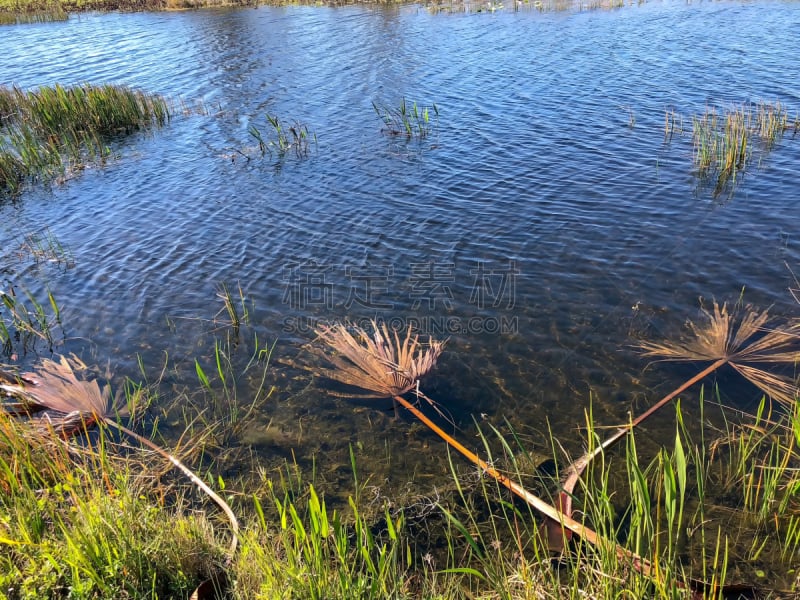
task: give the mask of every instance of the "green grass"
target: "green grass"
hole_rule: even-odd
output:
[[[165,125],[170,120],[170,110],[166,99],[122,86],[105,85],[95,86],[86,84],[72,87],[54,86],[25,91],[18,88],[0,87],[0,193],[16,193],[26,181],[49,180],[58,176],[68,176],[92,163],[102,163],[112,154],[109,145],[115,140],[135,132]]]
[[[272,469],[236,443],[273,399],[269,364],[274,350],[251,332],[252,310],[242,289],[222,285],[217,295],[222,305],[211,323],[217,338],[210,355],[192,361],[198,384],[181,389],[170,382],[176,365],[167,363],[154,381],[117,383],[130,411],[130,429],[147,422],[148,436],[186,463],[234,509],[239,524],[237,551],[230,550],[231,521],[188,480],[164,469],[163,453],[152,454],[109,425],[87,430],[78,438],[61,439],[49,422],[12,413],[14,406],[5,398],[0,411],[0,598],[186,598],[201,585],[223,584],[231,600],[287,598],[421,598],[454,599],[629,598],[682,599],[702,584],[709,586],[698,597],[721,598],[724,585],[746,583],[791,594],[800,592],[796,568],[800,557],[800,404],[772,405],[766,400],[749,416],[703,400],[690,413],[676,401],[668,441],[659,448],[634,428],[622,446],[599,453],[579,480],[573,496],[576,517],[598,534],[595,541],[572,534],[556,556],[542,528],[542,515],[482,469],[454,457],[435,484],[402,502],[378,487],[350,449],[351,490],[328,489],[313,465],[308,473],[292,460]],[[507,426],[476,429],[468,439],[494,470],[553,504],[561,485],[559,469],[571,462],[556,438],[530,440]],[[588,412],[580,443],[591,451],[607,437]]]
[[[408,104],[403,97],[397,107],[386,104],[377,104],[373,101],[373,107],[376,113],[383,123],[383,133],[389,136],[396,136],[421,140],[427,137],[433,132],[438,121],[439,112],[435,103],[430,107],[418,106],[416,102]]]
[[[715,107],[708,107],[705,112],[692,118],[695,167],[702,178],[714,180],[716,195],[736,183],[738,175],[746,170],[756,152],[764,156],[783,136],[786,131],[792,130],[797,131],[800,126],[798,118],[790,120],[786,107],[777,101],[772,103],[764,102],[743,104],[719,113]],[[682,122],[668,112],[666,116],[665,132],[668,138],[675,132],[682,129]]]
[[[592,545],[574,537],[556,564],[538,528],[540,517],[492,480],[452,462],[450,483],[443,479],[435,500],[402,508],[387,498],[376,504],[365,491],[352,451],[353,487],[347,505],[329,506],[322,489],[293,463],[276,472],[259,471],[257,476],[224,482],[210,470],[206,474],[234,504],[243,524],[238,552],[227,569],[228,592],[233,599],[312,598],[684,598],[693,580],[717,584],[761,581],[756,573],[766,570],[765,582],[789,582],[800,553],[798,415],[769,415],[763,410],[748,427],[730,425],[730,430],[708,430],[698,439],[688,432],[678,408],[673,443],[648,458],[629,435],[627,447],[595,460],[576,494],[581,515],[598,533],[657,565],[656,577],[639,572],[631,561],[620,559],[612,544]],[[10,598],[55,597],[68,592],[73,598],[183,598],[224,565],[228,533],[215,511],[201,508],[191,486],[160,474],[157,462],[138,451],[121,452],[105,429],[78,444],[34,434],[28,423],[0,414],[0,592]],[[554,477],[535,464],[517,436],[490,430],[480,437],[492,463],[530,488],[555,491]],[[590,445],[602,439],[589,422],[586,441]],[[772,485],[757,474],[771,468]],[[207,384],[221,394],[221,378]],[[746,569],[735,563],[747,557]]]

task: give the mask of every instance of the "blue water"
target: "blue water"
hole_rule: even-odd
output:
[[[665,2],[607,10],[539,12],[523,4],[488,13],[476,5],[437,13],[417,5],[398,8],[269,8],[172,13],[82,15],[65,22],[0,28],[0,83],[25,88],[62,83],[118,83],[142,88],[206,110],[179,112],[166,129],[125,140],[108,166],[88,168],[61,184],[34,187],[0,205],[1,285],[52,292],[62,307],[65,339],[57,349],[109,367],[118,376],[139,377],[137,359],[156,375],[166,357],[173,362],[164,396],[197,387],[193,358],[206,362],[224,316],[217,292],[222,283],[242,285],[255,316],[235,360],[245,363],[251,332],[276,343],[270,382],[277,390],[246,436],[232,443],[252,445],[267,459],[295,448],[298,454],[341,463],[351,442],[385,459],[385,474],[442,470],[418,465],[430,459],[428,434],[391,420],[386,406],[329,397],[324,383],[295,368],[306,360],[312,319],[369,318],[412,320],[426,333],[449,338],[447,352],[423,386],[470,436],[474,418],[514,424],[535,444],[550,425],[556,436],[571,441],[591,399],[598,421],[615,425],[674,387],[693,367],[647,366],[633,347],[637,339],[675,338],[688,318],[697,318],[700,298],[750,301],[784,318],[798,313],[788,289],[800,267],[797,183],[800,143],[789,132],[771,152],[758,154],[735,188],[717,196],[692,166],[691,119],[711,105],[723,109],[746,102],[779,100],[794,115],[800,108],[800,6],[795,2]],[[248,129],[252,124],[267,132],[265,114],[303,123],[316,138],[306,158],[261,158]],[[421,141],[386,136],[371,103],[397,106],[403,97],[440,111],[431,135]],[[25,233],[48,231],[71,253],[73,266],[38,263],[18,251]],[[684,116],[685,133],[663,140],[666,109]],[[735,382],[722,393],[731,403],[751,403],[756,392]]]

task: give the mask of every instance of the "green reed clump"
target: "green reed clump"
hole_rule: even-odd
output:
[[[608,543],[591,543],[574,537],[564,546],[557,571],[549,567],[551,555],[547,540],[536,526],[541,518],[528,506],[504,500],[502,486],[482,476],[479,490],[465,486],[470,477],[452,467],[461,506],[439,502],[453,529],[446,543],[451,544],[449,570],[469,576],[473,595],[491,591],[494,597],[684,598],[702,591],[716,590],[713,597],[752,585],[767,596],[771,588],[797,593],[794,568],[800,558],[800,473],[788,467],[766,475],[762,468],[797,464],[797,454],[787,437],[800,433],[796,414],[785,415],[771,428],[776,437],[763,431],[758,445],[748,440],[742,446],[748,455],[721,452],[706,445],[714,432],[705,424],[698,440],[688,429],[678,402],[674,441],[648,458],[631,432],[625,450],[603,452],[592,462],[575,495],[583,521]],[[479,432],[488,460],[529,489],[557,489],[553,477],[530,460],[531,455],[515,433],[504,435],[492,427],[490,438]],[[602,443],[604,433],[595,430],[589,413],[586,441],[590,450]],[[767,517],[754,521],[750,507],[769,508]],[[760,475],[742,478],[739,472],[749,473],[752,465],[759,465]],[[733,471],[729,487],[717,474]],[[622,557],[614,544],[620,544],[631,554]],[[649,574],[636,566],[645,563],[651,566]],[[774,486],[768,482],[770,477],[780,480]]]
[[[788,129],[797,128],[797,120],[790,122],[785,107],[779,102],[770,103],[761,102],[753,104],[744,104],[719,114],[715,107],[708,107],[704,114],[693,117],[694,162],[701,177],[714,177],[716,181],[716,192],[719,192],[729,184],[735,184],[738,173],[745,170],[754,151],[754,141],[760,142],[759,150],[766,153],[777,143]],[[668,113],[666,117],[665,131],[670,138],[675,129],[675,116]]]
[[[383,132],[390,136],[404,136],[409,139],[423,139],[429,136],[438,120],[439,112],[435,103],[430,107],[418,106],[415,101],[409,106],[405,98],[402,98],[399,106],[395,107],[385,104],[379,105],[373,102],[373,108],[384,125]]]
[[[254,495],[255,520],[243,536],[243,548],[233,569],[237,583],[236,598],[306,598],[312,600],[323,600],[331,598],[360,598],[364,599],[409,598],[414,597],[407,572],[412,561],[411,540],[406,536],[403,514],[393,515],[387,505],[383,507],[380,525],[364,514],[358,502],[351,496],[347,507],[329,508],[312,483],[291,484],[289,480],[282,478],[278,486],[269,481],[264,492]]]
[[[95,86],[86,84],[72,87],[55,86],[26,91],[16,88],[0,87],[0,191],[16,192],[26,180],[45,179],[66,172],[80,169],[87,163],[105,159],[111,153],[108,144],[117,137],[164,125],[170,120],[170,109],[165,98],[122,86],[107,85]]]
[[[275,155],[280,162],[289,154],[293,154],[298,158],[305,158],[309,156],[310,141],[317,142],[316,134],[310,134],[307,126],[298,121],[294,121],[287,125],[277,116],[266,115],[268,127],[266,134],[254,125],[250,125],[249,132],[258,144],[259,151],[262,157],[269,154],[270,158]]]
[[[711,448],[711,456],[716,468],[713,474],[725,493],[737,489],[744,491],[740,509],[750,515],[754,521],[763,525],[777,518],[782,518],[800,507],[800,410],[800,404],[795,404],[790,414],[775,414],[765,399],[759,405],[755,414],[747,423],[733,424],[726,421],[726,429],[723,436],[716,440]]]

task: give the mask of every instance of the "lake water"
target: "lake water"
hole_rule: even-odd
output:
[[[0,202],[1,285],[28,289],[41,300],[47,285],[61,305],[66,339],[57,349],[109,367],[115,375],[139,378],[137,356],[154,378],[169,355],[163,392],[197,386],[194,358],[210,366],[221,283],[240,285],[255,307],[234,362],[245,365],[253,331],[276,344],[270,381],[277,389],[250,429],[234,443],[254,448],[265,465],[295,454],[302,463],[315,455],[318,469],[346,483],[348,444],[356,445],[377,485],[402,486],[412,477],[420,490],[444,475],[441,443],[409,420],[394,421],[388,403],[355,401],[327,395],[325,383],[298,369],[313,319],[380,318],[418,324],[423,332],[451,338],[438,368],[421,386],[461,426],[463,439],[475,445],[473,419],[517,428],[532,447],[546,446],[548,426],[569,448],[591,402],[598,423],[617,424],[676,386],[695,366],[648,365],[632,347],[638,339],[675,338],[688,318],[697,318],[700,298],[752,302],[781,317],[798,314],[788,289],[800,267],[798,188],[799,143],[789,131],[771,152],[759,155],[731,193],[716,195],[692,167],[691,117],[714,105],[723,109],[748,101],[781,101],[793,115],[800,107],[800,5],[795,2],[665,2],[607,10],[538,11],[526,5],[490,11],[479,5],[437,11],[422,7],[268,8],[173,13],[82,15],[63,22],[0,28],[0,83],[23,87],[87,82],[126,84],[206,107],[206,113],[178,114],[167,128],[115,145],[116,158],[104,168],[89,168],[64,184],[27,189],[19,198]],[[249,126],[268,132],[266,114],[302,123],[317,137],[306,158],[261,158]],[[439,109],[432,135],[420,141],[385,135],[372,104],[398,106],[402,98]],[[48,231],[72,254],[73,265],[37,264],[15,252],[24,234]],[[730,403],[747,406],[758,394],[729,376],[721,392]],[[668,108],[683,116],[687,132],[664,142],[664,117]]]

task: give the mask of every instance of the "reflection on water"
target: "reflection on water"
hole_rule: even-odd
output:
[[[61,82],[121,82],[188,101],[204,100],[210,114],[178,116],[165,131],[129,140],[120,150],[121,159],[54,189],[35,189],[0,207],[0,241],[4,250],[24,233],[49,229],[75,258],[72,268],[3,266],[3,276],[40,294],[47,285],[61,303],[69,350],[137,378],[137,357],[156,371],[168,355],[176,364],[167,381],[177,387],[195,382],[194,357],[210,362],[219,284],[239,281],[255,307],[253,328],[262,340],[277,340],[273,378],[278,391],[244,439],[265,461],[316,454],[321,470],[349,479],[348,444],[362,450],[377,481],[418,482],[443,472],[436,441],[408,421],[394,419],[390,403],[337,399],[295,364],[306,361],[313,319],[380,318],[410,322],[449,341],[446,353],[422,387],[445,407],[467,441],[473,439],[475,419],[504,427],[507,419],[533,446],[546,444],[549,429],[570,448],[591,400],[596,421],[616,425],[674,387],[693,367],[646,366],[633,347],[637,338],[674,337],[685,319],[696,315],[699,297],[744,298],[779,315],[796,314],[786,264],[797,266],[800,217],[793,194],[800,146],[788,137],[743,178],[729,203],[716,203],[693,176],[689,135],[663,142],[665,109],[689,116],[704,111],[706,104],[778,99],[795,111],[800,102],[794,69],[800,50],[800,8],[785,2],[684,4],[668,2],[610,11],[544,13],[530,10],[435,15],[421,8],[268,8],[171,14],[87,15],[66,22],[6,28],[0,41],[2,82],[26,87]],[[268,114],[305,123],[319,143],[306,160],[231,159],[252,141],[247,129]],[[397,105],[402,97],[440,108],[437,134],[421,142],[383,136],[372,103]],[[733,385],[725,397],[743,405],[756,392]],[[253,342],[243,332],[238,358],[245,365]]]

